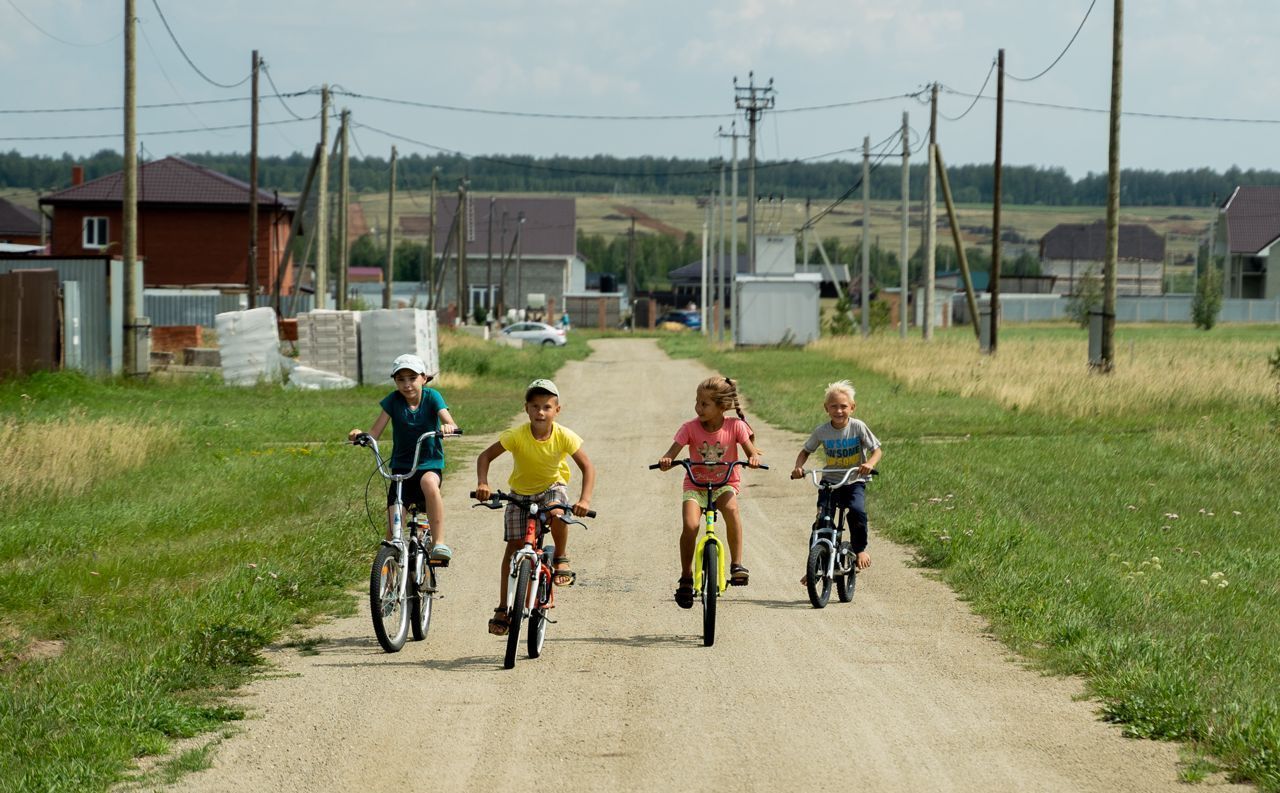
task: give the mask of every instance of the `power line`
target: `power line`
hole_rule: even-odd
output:
[[[248,75],[239,82],[232,84],[226,84],[218,82],[207,76],[201,71],[187,54],[171,28],[160,7],[158,0],[151,0],[168,34],[183,57],[195,72],[206,81],[218,87],[231,89],[238,87],[246,82],[252,77],[252,73]]]
[[[0,137],[0,141],[11,142],[34,141],[69,140],[91,140],[96,139],[119,138],[120,132],[110,133],[51,136],[47,135],[29,136],[12,136]],[[140,132],[138,136],[158,136],[196,133],[208,131],[213,132],[231,130],[248,129],[252,124],[235,124],[197,128],[166,130],[147,132]],[[300,123],[292,118],[276,121],[260,122],[259,127]],[[309,121],[314,120],[314,116],[302,121]]]
[[[945,119],[951,121],[958,121],[965,117],[976,105],[979,98],[983,95],[997,64],[996,59],[993,59],[988,72],[981,87],[968,108],[958,116],[952,117],[942,113],[938,113]]]
[[[1134,111],[1121,111],[1121,116],[1170,120],[1271,125],[1280,125],[1280,119],[1267,119],[1197,115],[1188,115]],[[1109,110],[1102,108],[1094,108],[1028,100],[1013,99],[1006,97],[1005,103],[1062,110],[1103,114],[1108,114]],[[964,97],[972,97],[995,101],[993,97],[981,97],[944,86],[941,86],[946,92]]]
[[[1059,55],[1044,70],[1032,77],[1028,78],[1017,77],[1006,72],[1006,76],[1013,80],[1023,82],[1029,82],[1040,78],[1053,69],[1071,47],[1081,31],[1096,3],[1096,0],[1092,0],[1089,7],[1075,32]]]
[[[808,220],[796,230],[801,231],[814,227],[823,218],[832,212],[839,206],[850,198],[861,186],[864,178],[860,174],[852,186],[830,204]],[[885,146],[901,138],[901,131],[896,131],[876,145],[874,149],[881,150],[877,154],[878,159],[869,165],[869,171],[874,172],[889,155],[889,149]]]
[[[286,111],[296,119],[301,120],[305,120],[303,116],[298,115],[285,101],[275,84],[268,66],[265,62],[260,61],[259,66],[261,70],[266,76],[269,84],[274,94]]]
[[[71,46],[83,48],[92,48],[105,45],[119,39],[124,33],[120,32],[111,37],[100,42],[92,43],[80,43],[67,40],[53,34],[46,30],[38,24],[19,8],[13,0],[8,0],[9,5],[29,24],[38,31],[49,38],[64,44]]]
[[[88,106],[86,107],[58,108],[40,108],[12,109],[0,108],[0,114],[55,114],[101,112],[118,112],[123,110],[123,106]],[[250,102],[251,96],[229,98],[160,103],[138,104],[137,109],[162,109],[178,107],[219,104],[242,102]],[[281,95],[290,98],[318,93],[314,88],[310,90],[287,93]]]

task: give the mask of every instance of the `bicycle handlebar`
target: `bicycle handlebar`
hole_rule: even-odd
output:
[[[739,460],[715,462],[697,462],[687,459],[672,459],[672,466],[679,465],[683,467],[692,482],[698,487],[719,487],[727,484],[735,466],[750,467],[748,462]],[[725,476],[718,482],[701,481],[693,474],[693,466],[704,467],[726,467]],[[650,464],[649,470],[661,468],[661,464]],[[768,465],[760,464],[756,467],[763,470],[768,470]]]
[[[422,441],[432,437],[439,437],[443,438],[460,436],[464,433],[461,429],[457,429],[453,432],[445,434],[438,431],[429,431],[422,434],[418,437],[415,443],[413,462],[407,474],[395,474],[387,472],[384,462],[379,450],[377,439],[367,433],[360,433],[351,441],[352,445],[370,448],[375,458],[379,472],[384,478],[392,481],[408,479],[417,469],[421,451]]]
[[[502,500],[526,506],[521,497],[498,490],[494,490],[487,501],[478,501],[473,507],[485,507],[491,509],[502,509]],[[570,505],[554,503],[541,508],[542,511],[550,511],[557,510],[566,511],[569,515],[560,515],[561,522],[574,523],[587,527],[573,516]],[[585,517],[594,518],[598,515],[595,510],[587,510]],[[469,498],[477,499],[476,491],[469,491]]]
[[[832,468],[810,469],[801,469],[803,473],[808,476],[815,486],[821,487],[824,483],[819,479],[819,475],[829,473],[838,473],[843,472],[844,475],[838,483],[828,484],[829,487],[833,489],[841,487],[847,484],[851,475],[857,473],[858,467],[852,467],[850,468]],[[873,468],[867,473],[868,478],[880,475],[878,469]]]

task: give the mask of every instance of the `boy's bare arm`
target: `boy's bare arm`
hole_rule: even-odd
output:
[[[876,468],[882,457],[882,447],[877,447],[868,458],[866,462],[859,466],[859,473],[864,475],[869,474],[872,469]]]
[[[495,442],[477,457],[477,484],[476,491],[477,499],[482,501],[488,499],[491,493],[487,480],[490,463],[505,451],[504,447],[499,442]]]
[[[447,408],[442,408],[438,413],[441,434],[451,434],[457,431],[458,427],[456,423]]]
[[[803,466],[810,454],[802,448],[802,449],[797,456],[791,475],[791,479],[798,479],[803,477]]]
[[[658,462],[661,470],[665,471],[670,469],[673,460],[676,455],[684,445],[678,442],[673,442],[667,451],[660,458]]]
[[[585,516],[589,509],[594,487],[595,472],[594,467],[584,450],[580,447],[571,457],[579,468],[582,474],[582,484],[580,497],[572,508],[574,514],[580,517]]]
[[[376,419],[367,433],[375,438],[379,437],[390,419],[389,415],[383,410]],[[350,430],[348,437],[348,441],[353,442],[358,435],[363,431],[358,428]]]

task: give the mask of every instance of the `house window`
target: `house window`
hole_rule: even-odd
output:
[[[106,248],[108,244],[108,217],[85,217],[83,223],[83,248]]]

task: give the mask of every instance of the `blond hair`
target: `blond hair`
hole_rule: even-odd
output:
[[[750,434],[750,439],[754,443],[755,435],[748,422],[742,409],[736,383],[732,379],[717,375],[705,379],[697,387],[697,393],[708,393],[717,407],[726,412],[731,409],[735,411],[739,419],[746,423]]]
[[[824,395],[824,405],[834,394],[842,394],[847,397],[851,405],[856,402],[855,396],[856,394],[854,387],[848,379],[837,381],[829,384]]]

